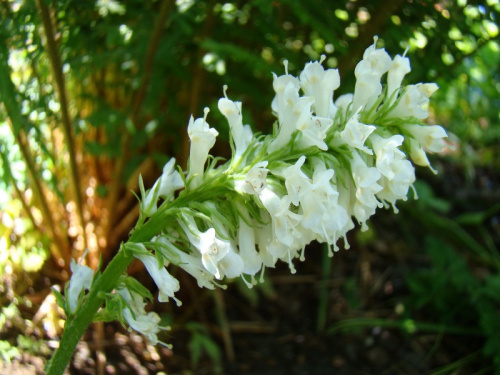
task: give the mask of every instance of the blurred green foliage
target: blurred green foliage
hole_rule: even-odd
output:
[[[411,312],[424,312],[429,316],[433,316],[435,322],[445,329],[446,326],[459,324],[464,327],[472,328],[478,327],[487,340],[482,353],[493,358],[495,365],[495,373],[500,373],[500,321],[498,317],[498,307],[500,303],[500,277],[499,273],[486,275],[482,280],[478,278],[467,264],[463,255],[457,252],[447,243],[430,236],[426,241],[425,251],[429,256],[430,266],[426,269],[410,272],[407,279],[411,294],[408,299],[408,305]],[[496,257],[500,257],[497,252]]]

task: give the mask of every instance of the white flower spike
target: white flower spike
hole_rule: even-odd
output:
[[[319,61],[307,63],[298,78],[290,74],[285,60],[285,74],[273,77],[274,99],[270,106],[277,119],[273,135],[254,135],[248,125],[243,125],[242,103],[229,100],[224,85],[224,97],[219,100],[218,108],[229,124],[234,153],[229,160],[205,165],[219,133],[207,123],[207,107],[202,118],[190,118],[187,130],[191,143],[187,175],[183,176],[176,171],[174,158],[166,164],[162,175],[150,190],[141,197],[141,220],[133,231],[147,231],[147,243],[127,242],[124,247],[143,263],[160,290],[158,298],[162,303],[174,298],[180,284],[161,263],[174,263],[194,277],[199,286],[211,289],[224,286],[220,280],[239,277],[250,287],[256,283],[256,273],[263,275],[266,267],[274,267],[278,260],[287,262],[293,274],[295,258],[304,259],[305,248],[312,240],[328,244],[329,256],[339,249],[338,240],[344,238],[344,248],[349,248],[347,233],[359,223],[362,231],[368,228],[367,222],[377,209],[391,206],[397,211],[396,202],[407,199],[408,192],[415,182],[415,165],[430,167],[426,152],[441,152],[445,146],[446,130],[438,125],[425,125],[423,121],[429,114],[429,99],[438,86],[434,84],[401,85],[410,68],[410,62],[405,53],[392,59],[383,48],[376,49],[377,38],[366,50],[355,70],[356,82],[354,92],[343,95],[334,101],[334,91],[341,85],[338,70],[323,68],[324,55]],[[142,296],[122,285],[116,291],[126,303],[122,310],[123,317],[132,328],[146,335],[153,344],[158,342],[159,318],[155,313],[146,313]],[[73,273],[68,289],[67,303],[71,313],[76,312],[83,290],[91,288],[93,271],[72,261],[71,266]]]

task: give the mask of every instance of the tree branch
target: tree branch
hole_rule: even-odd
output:
[[[85,247],[88,248],[88,242],[86,232],[86,223],[83,211],[83,201],[80,189],[81,184],[77,166],[74,139],[72,131],[72,123],[69,112],[69,104],[65,81],[62,69],[62,64],[54,36],[54,28],[50,12],[44,0],[35,0],[39,10],[43,25],[46,42],[46,46],[56,85],[55,86],[59,98],[62,118],[63,132],[68,150],[70,164],[69,162],[71,180],[77,211],[82,231]]]
[[[23,209],[35,228],[39,231],[41,231],[32,213],[30,208],[27,203],[24,194],[20,190],[13,175],[6,155],[0,149],[0,158],[2,159],[4,172],[11,183],[13,187],[17,197],[20,201],[22,205]]]

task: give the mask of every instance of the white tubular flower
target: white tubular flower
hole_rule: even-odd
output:
[[[229,252],[231,246],[229,242],[220,239],[216,237],[216,233],[214,228],[209,228],[207,231],[200,233],[198,245],[197,247],[202,255],[202,262],[207,271],[213,275],[218,279],[222,278],[218,265],[219,261],[225,257]]]
[[[333,119],[321,117],[313,116],[311,118],[301,124],[297,122],[297,128],[302,132],[302,137],[299,142],[299,147],[305,148],[315,146],[324,151],[328,150],[328,147],[324,140],[326,138],[328,129],[333,125]]]
[[[406,125],[405,127],[422,147],[427,150],[434,153],[441,152],[446,145],[445,144],[444,138],[448,137],[446,131],[442,126],[436,125],[428,126],[430,125]]]
[[[388,118],[397,118],[414,117],[420,119],[424,119],[428,117],[428,105],[430,96],[439,88],[435,83],[428,84],[410,85],[406,87],[406,90],[396,105],[391,111],[388,116]]]
[[[209,111],[206,107],[204,113],[204,117],[194,120],[192,116],[191,117],[188,126],[188,134],[191,141],[189,163],[189,172],[187,179],[194,177],[189,187],[193,188],[197,187],[203,178],[204,166],[208,156],[209,150],[214,146],[216,137],[217,137],[218,133],[214,128],[210,128],[208,123],[206,122],[206,118]]]
[[[310,96],[314,98],[314,107],[316,116],[327,118],[329,117],[333,118],[335,112],[335,108],[333,105],[333,92],[340,86],[340,76],[337,69],[329,69],[325,71],[321,64],[324,60],[326,56],[322,55],[320,62],[310,62],[306,64],[304,69],[300,75],[300,83],[305,95]]]
[[[197,283],[200,288],[215,289],[214,277],[206,271],[199,256],[188,254],[180,250],[178,253],[180,260],[179,267],[183,269],[197,280]]]
[[[342,229],[347,225],[348,215],[346,209],[339,204],[339,193],[337,190],[336,186],[331,183],[335,173],[332,169],[326,169],[324,162],[316,162],[313,175],[313,183],[312,192],[324,203],[326,216],[329,223],[329,229],[336,232],[342,231]]]
[[[219,262],[230,252],[231,244],[227,241],[217,238],[216,233],[214,228],[210,228],[204,232],[200,232],[192,216],[183,215],[184,220],[188,223],[188,227],[183,221],[179,221],[190,241],[198,250],[201,253],[202,263],[206,270],[220,280],[223,276],[219,268]]]
[[[393,179],[389,179],[383,175],[379,182],[383,188],[377,195],[378,198],[391,204],[396,214],[398,211],[395,205],[397,200],[402,200],[406,201],[409,188],[415,181],[414,167],[409,160],[404,159],[402,160],[398,160],[392,163],[391,167],[394,174]]]
[[[405,75],[411,71],[410,62],[409,58],[396,55],[391,64],[388,72],[387,79],[387,96],[389,99],[395,91],[401,87],[401,84]],[[392,104],[396,100],[396,96],[391,101]]]
[[[235,180],[235,189],[240,193],[244,193],[258,195],[266,186],[266,180],[269,170],[266,168],[268,164],[267,160],[255,164],[247,173],[244,181],[240,180]]]
[[[178,291],[180,287],[178,280],[169,274],[167,270],[163,265],[159,264],[158,260],[155,256],[143,253],[134,255],[142,262],[153,279],[159,290],[159,294],[158,299],[161,302],[168,302],[169,297],[176,301],[177,306],[181,306],[181,301],[177,299],[173,294]]]
[[[410,152],[409,155],[414,164],[425,167],[427,167],[435,174],[437,174],[437,170],[436,170],[431,166],[426,153],[416,140],[411,138],[407,138],[407,142],[409,143]]]
[[[240,277],[244,270],[244,264],[243,260],[239,254],[235,250],[234,246],[230,246],[228,251],[226,255],[219,261],[218,266],[220,270],[222,277],[233,278]]]
[[[382,86],[380,82],[380,78],[378,75],[367,72],[358,76],[356,81],[354,94],[353,99],[353,110],[356,111],[361,108],[370,108],[374,104],[378,97],[382,92]]]
[[[161,319],[155,312],[146,313],[144,308],[145,304],[142,296],[125,288],[120,288],[116,291],[127,303],[129,305],[122,310],[122,316],[131,328],[145,336],[153,346],[159,342],[158,340],[157,333],[163,328],[159,326]]]
[[[298,124],[302,124],[310,120],[311,116],[311,107],[313,103],[313,99],[308,97],[299,97],[298,93],[298,89],[296,90],[289,84],[286,94],[288,98],[286,102],[286,106],[278,111],[279,131],[275,139],[271,143],[268,148],[268,152],[271,153],[284,147],[291,139],[292,134],[296,131],[299,126]]]
[[[348,219],[348,215],[346,209],[338,204],[339,193],[331,182],[335,172],[331,169],[327,169],[322,161],[316,160],[313,176],[312,186],[309,194],[306,194],[301,201],[302,215],[301,225],[316,234],[316,239],[327,242],[332,246],[342,234],[342,229],[346,226]]]
[[[289,166],[283,170],[282,175],[285,179],[285,186],[286,186],[289,198],[292,204],[298,206],[300,201],[302,197],[310,192],[311,188],[311,181],[309,177],[303,172],[302,172],[301,168],[305,161],[305,156],[301,156],[294,165]]]
[[[369,148],[363,145],[368,137],[376,128],[375,126],[371,125],[367,125],[359,122],[359,109],[349,120],[346,125],[344,129],[340,134],[340,137],[348,146],[359,149],[367,154],[372,155],[373,151]]]
[[[285,71],[285,75],[279,76],[273,73],[273,87],[276,94],[275,98],[273,99],[272,108],[277,115],[285,109],[287,105],[287,100],[289,99],[290,93],[298,92],[300,88],[300,83],[298,79],[292,75],[288,74],[288,61],[286,60],[284,61]]]
[[[314,102],[312,98],[299,96],[300,83],[298,79],[288,74],[287,70],[288,62],[285,60],[285,66],[286,74],[279,77],[274,74],[273,85],[276,95],[272,103],[272,109],[274,113],[278,118],[278,133],[275,139],[271,143],[268,148],[268,152],[271,153],[282,148],[289,142],[294,131],[296,131],[298,123],[303,123],[311,118],[311,107]]]
[[[261,268],[263,262],[258,253],[256,249],[255,238],[255,231],[253,227],[250,227],[240,216],[239,220],[238,237],[238,244],[239,252],[240,256],[243,261],[243,273],[252,276],[256,274]]]
[[[417,85],[417,87],[420,93],[425,97],[429,99],[439,88],[439,86],[435,83],[421,83]]]
[[[402,145],[404,138],[400,135],[395,135],[389,138],[383,138],[376,134],[372,134],[370,137],[376,156],[376,166],[383,176],[379,181],[383,189],[377,193],[377,197],[382,200],[391,204],[395,212],[397,212],[395,204],[397,200],[401,199],[406,200],[409,187],[415,182],[414,168],[410,161],[405,158],[405,154],[397,148]]]
[[[302,244],[298,245],[294,244],[294,246],[289,246],[284,244],[277,239],[273,239],[269,246],[268,250],[270,254],[278,259],[288,263],[290,271],[293,274],[297,272],[293,264],[293,259],[297,258],[298,252],[301,249],[306,245]]]
[[[347,212],[348,217],[345,226],[341,229],[340,233],[340,237],[344,237],[345,246],[346,250],[350,248],[347,238],[346,233],[355,227],[352,217],[354,214],[354,207],[357,201],[355,194],[356,187],[354,181],[351,180],[351,176],[347,175],[344,170],[344,177],[346,186],[343,184],[338,184],[337,187],[339,194],[339,205],[344,208]],[[333,243],[335,252],[339,250],[339,249],[335,242]]]
[[[302,216],[289,211],[291,200],[289,196],[285,196],[281,198],[268,188],[265,188],[259,195],[260,200],[270,215],[272,220],[274,238],[276,239],[284,245],[291,247],[296,239],[301,237],[301,233],[296,229]]]
[[[374,133],[369,137],[376,155],[376,166],[380,173],[385,176],[390,180],[394,179],[395,173],[393,170],[393,163],[402,159],[406,156],[402,151],[397,148],[403,144],[404,138],[402,135],[395,135],[389,138],[384,138]]]
[[[273,85],[276,95],[272,102],[271,106],[273,111],[278,118],[280,124],[284,122],[284,116],[287,112],[287,108],[294,103],[298,99],[299,95],[300,84],[298,79],[288,73],[288,61],[284,61],[286,74],[278,77],[277,75],[273,73]]]
[[[267,175],[269,171],[266,167],[267,167],[268,163],[267,161],[263,161],[255,164],[248,172],[245,180],[255,193],[258,194],[266,187],[266,181]]]
[[[356,82],[353,100],[353,110],[356,111],[361,107],[365,108],[369,108],[374,104],[378,97],[382,92],[382,86],[380,82],[382,75],[388,71],[391,63],[391,58],[384,49],[376,49],[377,37],[375,37],[373,45],[369,46],[364,52],[363,59],[357,65],[355,69]]]
[[[362,230],[367,229],[366,220],[375,213],[376,209],[380,204],[375,195],[383,188],[376,182],[380,179],[381,175],[378,169],[374,167],[368,167],[366,164],[356,151],[353,152],[353,158],[351,161],[352,176],[356,189],[356,201],[354,204],[354,215],[358,221],[358,222],[362,224]]]
[[[258,227],[254,229],[256,242],[259,249],[259,254],[264,267],[274,268],[277,258],[269,252],[270,246],[274,239],[273,234],[273,227],[272,222],[262,227]]]
[[[167,198],[171,193],[179,189],[184,187],[183,181],[179,173],[175,168],[175,158],[171,158],[164,166],[162,175],[160,179],[159,196],[163,198]]]
[[[70,266],[71,272],[72,270],[72,275],[70,279],[66,297],[67,299],[69,310],[72,313],[76,312],[81,293],[85,290],[89,290],[91,286],[94,274],[94,270],[93,270],[87,266],[79,264],[73,259],[71,259]]]
[[[248,125],[243,126],[241,108],[241,102],[236,102],[229,100],[226,93],[228,87],[224,85],[224,98],[221,98],[218,103],[218,107],[221,113],[225,116],[228,121],[232,137],[235,147],[235,160],[239,158],[243,153],[245,151],[253,136],[251,129]]]
[[[162,175],[148,192],[142,203],[142,206],[148,216],[150,216],[156,212],[157,208],[157,201],[159,197],[166,198],[171,195],[175,191],[184,187],[183,181],[178,171],[174,169],[175,167],[175,158],[171,158],[164,166]]]
[[[381,76],[389,70],[391,63],[391,58],[388,54],[383,48],[379,49],[376,49],[376,44],[378,39],[376,36],[374,39],[374,43],[368,47],[365,51],[363,55],[363,59],[357,65],[355,69],[355,75],[358,79],[362,75],[368,73],[375,75],[380,80]]]

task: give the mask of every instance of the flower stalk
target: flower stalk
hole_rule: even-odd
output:
[[[171,159],[152,188],[146,191],[141,180],[140,217],[130,237],[103,273],[95,275],[87,295],[82,295],[91,282],[87,269],[74,267],[74,275],[66,292],[66,302],[62,296],[58,298],[69,318],[60,346],[46,369],[49,374],[62,374],[79,339],[93,319],[117,320],[144,334],[154,344],[159,342],[157,334],[168,327],[160,327],[158,314],[144,310],[146,300],[152,299],[152,294],[124,272],[133,259],[141,260],[159,288],[159,302],[173,301],[182,304],[175,296],[180,284],[167,270],[172,263],[196,278],[199,286],[211,289],[224,286],[224,280],[241,277],[249,288],[258,283],[255,277],[260,271],[261,279],[266,268],[273,268],[278,260],[287,262],[291,272],[295,272],[294,259],[304,260],[306,246],[313,241],[324,243],[330,257],[339,249],[337,242],[343,238],[345,248],[350,248],[345,235],[358,224],[365,231],[368,227],[368,221],[378,208],[391,207],[397,212],[396,201],[405,200],[415,181],[414,164],[430,167],[425,152],[439,152],[445,145],[446,132],[442,127],[425,125],[422,121],[428,114],[427,104],[435,88],[431,83],[401,87],[404,76],[409,70],[409,63],[397,56],[394,60],[382,49],[376,49],[376,42],[367,49],[355,72],[358,79],[354,93],[341,96],[334,101],[334,91],[341,83],[336,69],[324,69],[321,61],[308,63],[298,79],[287,72],[281,76],[274,75],[273,86],[277,95],[271,106],[277,118],[276,134],[265,136],[253,134],[250,126],[242,124],[241,103],[228,99],[226,86],[218,107],[229,123],[233,157],[224,163],[209,154],[219,132],[208,124],[206,108],[202,118],[189,120],[188,131],[191,142],[188,172],[175,170],[175,160]]]

